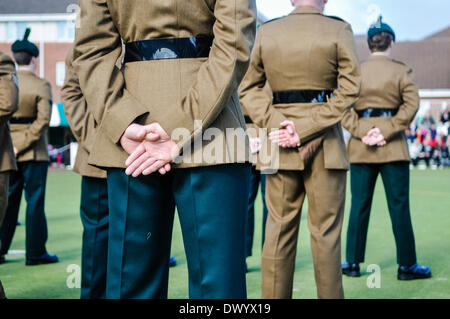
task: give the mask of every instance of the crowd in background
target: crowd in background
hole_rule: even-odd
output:
[[[433,168],[450,166],[449,146],[450,142],[448,138],[450,131],[450,106],[448,106],[439,119],[433,118],[429,112],[422,116],[418,116],[406,132],[408,140],[410,153],[413,167],[429,167]]]

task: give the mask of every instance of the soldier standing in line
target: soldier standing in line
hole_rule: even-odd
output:
[[[259,189],[261,189],[262,201],[262,246],[265,238],[265,227],[268,214],[265,198],[266,175],[262,173],[258,163],[258,154],[262,143],[261,139],[258,135],[259,130],[248,115],[247,111],[243,107],[243,112],[247,127],[247,131],[250,141],[250,148],[253,156],[252,167],[252,173],[250,179],[250,189],[248,203],[247,228],[246,241],[246,258],[252,256],[252,251],[255,226],[255,202]]]
[[[266,235],[262,257],[262,298],[292,298],[293,281],[301,208],[306,195],[308,199],[308,224],[311,235],[311,244],[318,298],[343,298],[341,266],[341,233],[344,210],[348,161],[340,122],[343,116],[358,98],[360,90],[360,71],[351,26],[338,18],[326,16],[322,13],[327,0],[291,0],[296,8],[290,15],[262,25],[258,31],[249,69],[240,87],[240,99],[255,124],[272,131],[268,137],[273,143],[280,146],[278,172],[267,176],[266,197],[269,213],[266,228]],[[268,81],[273,94],[267,94],[264,88]]]
[[[80,215],[83,226],[81,292],[81,299],[103,299],[106,295],[106,286],[107,264],[109,217],[106,171],[100,168],[88,164],[90,149],[97,133],[98,128],[92,115],[88,110],[86,101],[81,91],[78,78],[73,68],[73,49],[71,49],[66,59],[66,73],[65,82],[62,88],[62,100],[66,117],[70,125],[73,134],[79,145],[73,170],[82,176],[80,208]],[[171,255],[169,266],[176,266],[176,259]]]
[[[88,112],[86,102],[79,86],[78,78],[72,67],[73,55],[72,47],[66,59],[66,69],[65,82],[62,88],[61,96],[64,107],[65,114],[73,134],[79,145],[74,167],[74,171],[82,175],[81,191],[80,214],[83,227],[82,254],[81,299],[96,299],[105,298],[106,284],[109,221],[108,212],[108,197],[106,175],[106,171],[88,164],[89,149],[96,134],[97,128],[93,116]]]
[[[16,227],[23,190],[25,190],[25,198],[27,203],[26,214],[26,265],[35,265],[58,262],[57,256],[48,254],[45,246],[47,239],[47,223],[45,215],[45,193],[49,158],[48,153],[48,128],[51,114],[52,100],[50,84],[46,80],[39,78],[35,74],[39,52],[38,48],[27,39],[31,31],[27,29],[23,40],[16,41],[12,46],[13,55],[18,67],[17,75],[19,83],[19,107],[10,120],[11,134],[15,154],[17,161],[18,170],[10,175],[10,184],[8,204],[4,222],[0,230],[0,237],[2,244],[0,255],[4,255],[8,252]]]
[[[176,205],[180,219],[189,272],[189,294],[191,298],[246,298],[245,261],[245,225],[250,168],[248,164],[248,140],[245,136],[245,124],[237,94],[237,89],[248,67],[256,27],[256,5],[254,0],[145,0],[141,1],[105,0],[80,0],[81,15],[80,26],[77,30],[73,64],[90,111],[100,127],[88,158],[90,163],[107,169],[110,222],[106,298],[167,298],[168,280],[168,269],[174,212]],[[227,129],[241,133],[246,154],[239,160],[240,147],[235,142],[235,136],[228,138]],[[125,45],[124,69],[118,69],[116,63],[122,52],[122,41]],[[215,156],[203,156],[211,147],[218,151]],[[208,139],[202,136],[208,130],[216,135]],[[188,133],[180,139],[176,132]],[[188,150],[192,152],[192,161],[188,161]],[[175,159],[181,157],[183,161],[175,163]]]
[[[364,262],[368,225],[373,195],[377,176],[381,174],[386,194],[397,250],[398,280],[406,280],[428,278],[432,276],[429,267],[417,265],[415,242],[410,214],[409,197],[409,183],[410,177],[409,164],[410,158],[406,137],[404,132],[413,120],[419,108],[419,99],[418,90],[413,80],[412,71],[408,66],[389,57],[395,38],[394,29],[382,22],[381,18],[368,30],[368,44],[372,54],[368,60],[361,65],[362,79],[361,97],[341,123],[352,135],[348,147],[350,166],[352,200],[347,234],[346,259],[342,266],[343,273],[351,277],[360,277],[360,263]]]
[[[17,170],[11,137],[10,135],[9,120],[18,107],[18,83],[16,75],[14,62],[6,55],[0,51],[0,227],[1,227],[5,213],[8,201],[9,177],[11,171]],[[0,299],[6,299],[4,289],[0,280]],[[3,255],[0,255],[0,264],[4,263],[5,260]],[[0,239],[0,248],[1,246],[1,237]]]

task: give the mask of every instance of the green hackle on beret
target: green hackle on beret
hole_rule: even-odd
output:
[[[28,40],[31,31],[30,27],[25,30],[24,36],[22,40],[18,40],[14,42],[11,48],[13,52],[25,51],[32,55],[32,56],[37,57],[39,56],[39,50],[36,45]]]
[[[387,24],[382,21],[382,16],[379,16],[378,20],[369,28],[368,33],[368,37],[369,39],[378,34],[384,32],[390,33],[393,37],[394,42],[396,40],[396,36],[394,30]]]

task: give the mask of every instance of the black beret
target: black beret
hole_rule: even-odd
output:
[[[12,51],[15,52],[23,51],[27,52],[33,56],[36,57],[40,56],[39,55],[39,50],[36,45],[28,40],[28,38],[31,32],[31,28],[27,28],[25,32],[24,37],[22,40],[18,40],[13,43],[12,47]]]
[[[391,34],[393,37],[394,42],[396,38],[396,36],[394,30],[387,24],[382,22],[382,16],[380,16],[377,22],[372,25],[368,31],[368,37],[369,39],[378,34],[382,32],[386,32]]]

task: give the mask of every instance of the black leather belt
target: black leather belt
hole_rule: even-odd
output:
[[[322,103],[327,101],[327,97],[331,99],[333,90],[297,90],[295,91],[281,91],[273,93],[273,104],[281,104],[302,103]]]
[[[251,118],[249,116],[245,115],[244,117],[246,125],[247,124],[253,124],[253,122]]]
[[[177,38],[166,38],[154,39],[125,43],[125,51],[124,63],[131,62],[167,59],[196,58],[208,57],[214,38],[210,36],[197,36],[199,37]]]
[[[32,124],[36,119],[36,117],[13,117],[9,119],[10,124]]]
[[[398,111],[398,109],[378,108],[368,108],[368,109],[356,111],[357,115],[358,113],[359,118],[384,117],[392,117],[396,115]]]

